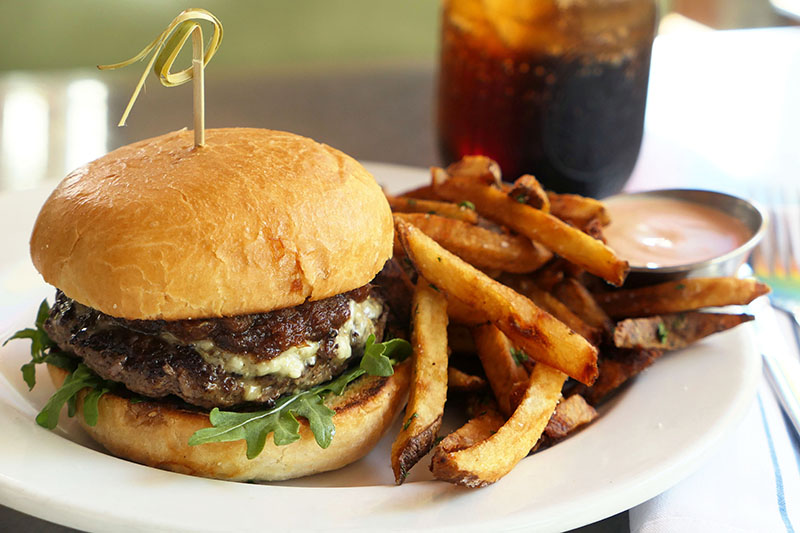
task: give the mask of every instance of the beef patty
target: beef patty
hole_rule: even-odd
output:
[[[248,403],[270,403],[282,395],[306,389],[329,380],[341,373],[354,359],[362,355],[367,337],[372,334],[381,339],[387,312],[383,300],[371,285],[323,300],[271,312],[220,318],[167,321],[128,320],[112,317],[74,301],[59,291],[44,329],[61,349],[73,353],[102,378],[122,383],[131,391],[152,398],[174,395],[191,404],[205,408],[230,406]]]

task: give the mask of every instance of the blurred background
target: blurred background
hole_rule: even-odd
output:
[[[125,129],[115,125],[145,64],[111,72],[99,72],[94,65],[128,59],[153,39],[179,11],[187,7],[204,7],[218,16],[225,26],[224,43],[206,70],[207,126],[253,126],[292,130],[331,144],[363,159],[426,166],[437,160],[433,136],[432,103],[437,50],[439,3],[434,0],[375,1],[371,0],[271,0],[207,0],[200,3],[174,0],[0,0],[0,190],[29,188],[46,179],[53,179],[116,146],[191,125],[191,86],[165,89],[151,75]],[[794,20],[780,14],[768,0],[662,0],[662,31],[685,31],[791,25]]]
[[[171,0],[31,0],[20,2],[4,0],[0,4],[2,15],[3,46],[0,50],[0,71],[62,71],[72,69],[92,69],[99,63],[116,61],[131,56],[153,38],[175,14],[188,7],[204,7],[219,17],[227,29],[225,45],[213,63],[214,74],[292,67],[300,64],[318,66],[383,62],[434,61],[436,52],[439,2],[432,0],[406,0],[399,2],[364,0],[270,0],[206,0],[202,2]],[[663,14],[677,13],[715,29],[792,25],[792,20],[779,14],[768,0],[661,0]]]

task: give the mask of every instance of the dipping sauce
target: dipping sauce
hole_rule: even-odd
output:
[[[632,197],[619,196],[606,202],[612,222],[604,231],[609,246],[633,266],[651,268],[684,265],[704,261],[718,257],[739,247],[751,237],[751,233],[743,222],[717,209],[700,204],[682,200],[650,196]]]

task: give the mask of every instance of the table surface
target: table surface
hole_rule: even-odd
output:
[[[635,190],[681,186],[711,188],[752,197],[756,184],[796,181],[800,169],[800,53],[800,29],[767,29],[696,33],[658,38],[654,51],[645,134],[640,159],[627,188]],[[359,159],[422,166],[438,163],[433,122],[434,64],[395,64],[345,69],[287,69],[245,78],[207,81],[207,127],[252,126],[296,131],[339,148]],[[191,125],[190,88],[165,89],[153,83],[137,103],[127,128],[113,127],[133,85],[128,76],[77,73],[69,75],[0,76],[0,114],[5,131],[0,131],[0,191],[30,188],[64,175],[67,170],[120,145]],[[0,506],[0,526],[13,531],[71,531]],[[581,530],[595,532],[628,529],[626,512]],[[19,115],[27,118],[28,126],[9,134]]]

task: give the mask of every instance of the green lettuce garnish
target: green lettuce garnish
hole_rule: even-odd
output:
[[[86,388],[90,389],[84,400],[84,419],[89,426],[96,425],[98,417],[98,402],[100,397],[110,390],[111,384],[100,378],[87,367],[65,352],[59,350],[57,345],[49,337],[43,328],[51,310],[45,299],[38,310],[34,328],[28,328],[18,331],[3,343],[3,347],[12,339],[31,339],[31,361],[21,366],[22,377],[31,391],[36,383],[35,369],[37,364],[47,363],[66,370],[68,374],[61,386],[51,397],[37,416],[36,421],[39,425],[48,429],[54,429],[57,425],[60,412],[64,405],[68,405],[68,416],[73,417],[77,409],[77,393]]]
[[[317,443],[322,448],[326,448],[331,444],[335,431],[333,420],[334,411],[323,404],[324,396],[329,393],[341,395],[348,384],[364,374],[387,376],[393,375],[393,365],[409,356],[412,348],[406,340],[393,339],[383,343],[374,343],[374,335],[369,335],[360,365],[349,370],[335,379],[303,392],[283,397],[269,410],[243,413],[222,411],[217,408],[212,409],[209,419],[213,427],[197,430],[189,440],[189,445],[245,440],[247,445],[247,458],[252,459],[261,454],[270,432],[273,436],[273,442],[279,446],[290,444],[300,438],[298,416],[306,418]]]

